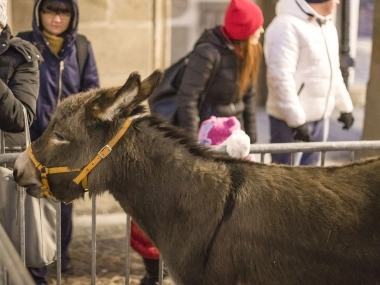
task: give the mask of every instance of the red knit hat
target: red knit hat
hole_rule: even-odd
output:
[[[249,0],[232,0],[228,7],[225,14],[224,25],[224,29],[228,37],[232,39],[239,40],[247,39],[257,30],[263,25],[264,21],[263,13],[258,5]]]

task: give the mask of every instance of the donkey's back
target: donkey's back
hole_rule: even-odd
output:
[[[209,261],[215,268],[215,272],[223,272],[218,278],[226,280],[224,273],[241,283],[219,283],[223,284],[375,284],[380,283],[380,200],[380,160],[377,158],[337,167],[300,167],[254,164],[235,162],[238,184],[242,186],[235,193],[233,210],[220,229],[219,237],[216,241]],[[227,259],[220,261],[221,255]]]

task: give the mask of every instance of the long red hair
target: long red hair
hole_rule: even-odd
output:
[[[239,90],[238,95],[240,100],[246,92],[247,88],[251,87],[256,84],[258,74],[259,70],[262,53],[262,44],[258,43],[254,45],[250,43],[249,39],[243,40],[231,40],[231,41],[235,48],[238,59],[239,67]]]

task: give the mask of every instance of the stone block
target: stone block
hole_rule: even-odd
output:
[[[101,27],[97,29],[88,28],[80,30],[91,40],[94,51],[100,76],[101,86],[106,87],[115,86],[123,84],[131,72],[138,71],[144,77],[152,72],[153,54],[152,32],[151,28],[143,27]]]
[[[13,0],[12,3],[12,23],[9,23],[13,34],[16,35],[18,32],[22,31],[31,30],[32,26],[32,20],[34,1],[26,0]]]
[[[125,21],[144,21],[151,22],[153,15],[153,6],[154,0],[144,0],[134,1],[116,0],[112,0],[111,15],[112,13],[112,22]]]
[[[95,22],[102,22],[107,21],[107,17],[109,6],[109,1],[105,0],[80,0],[79,2],[78,0],[79,9],[79,13],[80,23]]]

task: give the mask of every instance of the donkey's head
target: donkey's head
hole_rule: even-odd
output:
[[[18,184],[27,188],[27,193],[35,197],[40,198],[53,196],[61,201],[68,202],[80,197],[87,187],[87,176],[102,158],[108,155],[112,147],[123,135],[127,130],[131,122],[131,118],[146,112],[142,103],[149,96],[160,81],[162,75],[161,71],[156,71],[144,80],[140,82],[140,74],[132,73],[124,85],[118,88],[98,89],[70,96],[59,104],[49,125],[41,137],[32,143],[28,150],[21,154],[15,164],[14,177]]]

